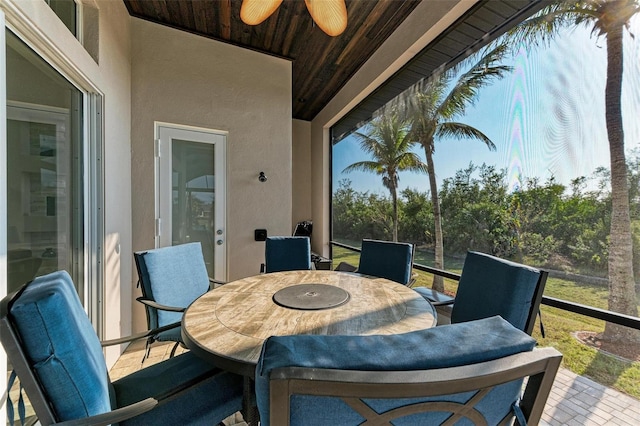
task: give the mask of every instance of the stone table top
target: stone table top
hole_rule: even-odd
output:
[[[182,322],[182,335],[186,346],[195,353],[226,370],[252,377],[265,339],[274,335],[313,334],[336,335],[352,335],[399,334],[435,326],[436,316],[434,307],[412,289],[389,280],[342,272],[313,270],[281,272],[257,275],[228,283],[201,296],[185,312]],[[310,310],[284,307],[274,302],[273,296],[279,290],[301,284],[321,284],[339,287],[350,295],[347,302],[331,308]]]

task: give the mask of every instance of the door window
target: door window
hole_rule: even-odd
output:
[[[224,157],[226,137],[218,133],[171,127],[160,126],[158,130],[160,147],[159,166],[160,170],[157,194],[159,217],[158,235],[160,246],[176,245],[191,242],[200,242],[209,276],[218,280],[226,280],[225,191],[224,166]]]

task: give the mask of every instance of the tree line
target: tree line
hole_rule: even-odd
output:
[[[611,196],[609,170],[598,168],[591,176],[574,178],[567,187],[552,177],[543,182],[536,178],[525,179],[518,188],[510,191],[506,170],[483,164],[479,166],[470,163],[468,167],[457,171],[454,176],[444,180],[438,195],[441,208],[443,241],[448,255],[462,255],[469,249],[476,250],[538,266],[606,277],[608,261],[609,233],[611,222]],[[363,238],[391,240],[394,232],[393,200],[385,194],[366,191],[360,192],[353,189],[349,180],[342,179],[333,195],[333,238],[358,241]],[[433,206],[429,192],[408,188],[400,191],[397,197],[397,239],[431,250],[435,247]],[[635,150],[627,163],[630,213],[632,220],[632,230],[635,276],[640,278],[640,150]]]

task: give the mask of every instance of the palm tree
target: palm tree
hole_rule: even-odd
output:
[[[444,255],[440,205],[433,156],[435,152],[435,141],[444,138],[468,139],[477,140],[483,143],[491,150],[495,150],[495,145],[483,132],[469,125],[453,120],[463,115],[467,107],[475,102],[480,89],[496,79],[502,78],[505,74],[511,71],[511,67],[499,64],[507,52],[506,45],[500,44],[482,51],[478,61],[471,66],[469,70],[459,76],[451,88],[458,68],[455,68],[431,78],[423,80],[415,85],[401,102],[406,116],[410,123],[410,136],[424,148],[435,224],[435,268],[444,270]],[[444,292],[444,282],[441,276],[434,275],[432,288],[437,291]]]
[[[560,2],[546,7],[538,14],[524,22],[512,32],[512,41],[516,46],[523,42],[532,45],[547,42],[557,35],[561,28],[584,25],[591,28],[593,36],[606,38],[607,60],[607,74],[605,90],[605,116],[609,143],[612,202],[612,211],[608,262],[609,290],[608,307],[612,311],[638,317],[638,312],[633,271],[633,256],[631,226],[629,208],[629,193],[624,145],[624,136],[621,103],[623,68],[623,30],[628,29],[631,18],[640,11],[639,0],[599,0],[577,1],[573,0]],[[604,339],[614,342],[631,341],[640,342],[640,332],[608,322],[605,327]]]
[[[399,119],[397,112],[392,111],[374,120],[369,124],[370,130],[365,134],[356,131],[355,135],[359,140],[361,149],[372,157],[372,160],[353,163],[344,169],[342,173],[348,173],[354,171],[362,171],[375,173],[382,176],[382,183],[390,192],[393,210],[393,226],[392,235],[393,241],[398,241],[398,202],[397,191],[400,171],[411,171],[426,172],[426,167],[417,154],[411,151],[413,144],[408,137],[407,123]]]

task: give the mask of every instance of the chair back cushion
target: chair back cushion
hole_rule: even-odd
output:
[[[186,308],[196,299],[209,290],[209,279],[203,256],[200,242],[195,242],[135,253],[135,257],[140,277],[144,297],[155,301],[163,305]],[[182,313],[176,312],[158,311],[150,309],[150,328],[155,328],[176,322],[181,321]],[[153,323],[156,318],[157,323]]]
[[[262,424],[268,425],[270,412],[269,399],[269,380],[271,371],[277,368],[290,366],[335,369],[371,371],[400,371],[427,370],[472,364],[496,359],[533,349],[536,340],[516,329],[499,316],[486,319],[461,324],[449,325],[397,335],[347,336],[303,335],[271,337],[265,341],[256,369],[256,396]],[[328,397],[293,396],[291,408],[292,424],[302,425],[343,424],[358,424],[364,420],[339,399]],[[486,416],[489,424],[496,424],[509,413],[519,394],[521,380],[496,387],[476,408]],[[389,405],[407,405],[407,400],[365,400],[377,412],[388,410]],[[411,417],[408,424],[440,424],[439,418],[443,413],[420,413],[421,418]],[[470,397],[462,393],[461,395],[446,396],[452,401]],[[394,419],[394,424],[402,424]],[[353,423],[346,420],[354,418]]]
[[[309,237],[297,236],[299,237],[287,237],[275,236],[273,237],[268,237],[265,243],[265,272],[269,273],[274,272],[296,270],[311,270],[311,259],[310,242]]]
[[[410,282],[413,258],[413,248],[412,244],[363,239],[362,244],[358,272],[362,274],[388,279],[406,285]]]
[[[540,270],[485,254],[469,251],[466,256],[451,316],[451,322],[455,323],[473,320],[499,315],[519,329],[525,331],[532,304],[541,273]]]
[[[110,411],[111,407],[108,374],[100,342],[81,304],[70,276],[65,270],[35,278],[11,306],[9,315],[22,340],[22,348],[56,414],[61,421],[82,418]]]

